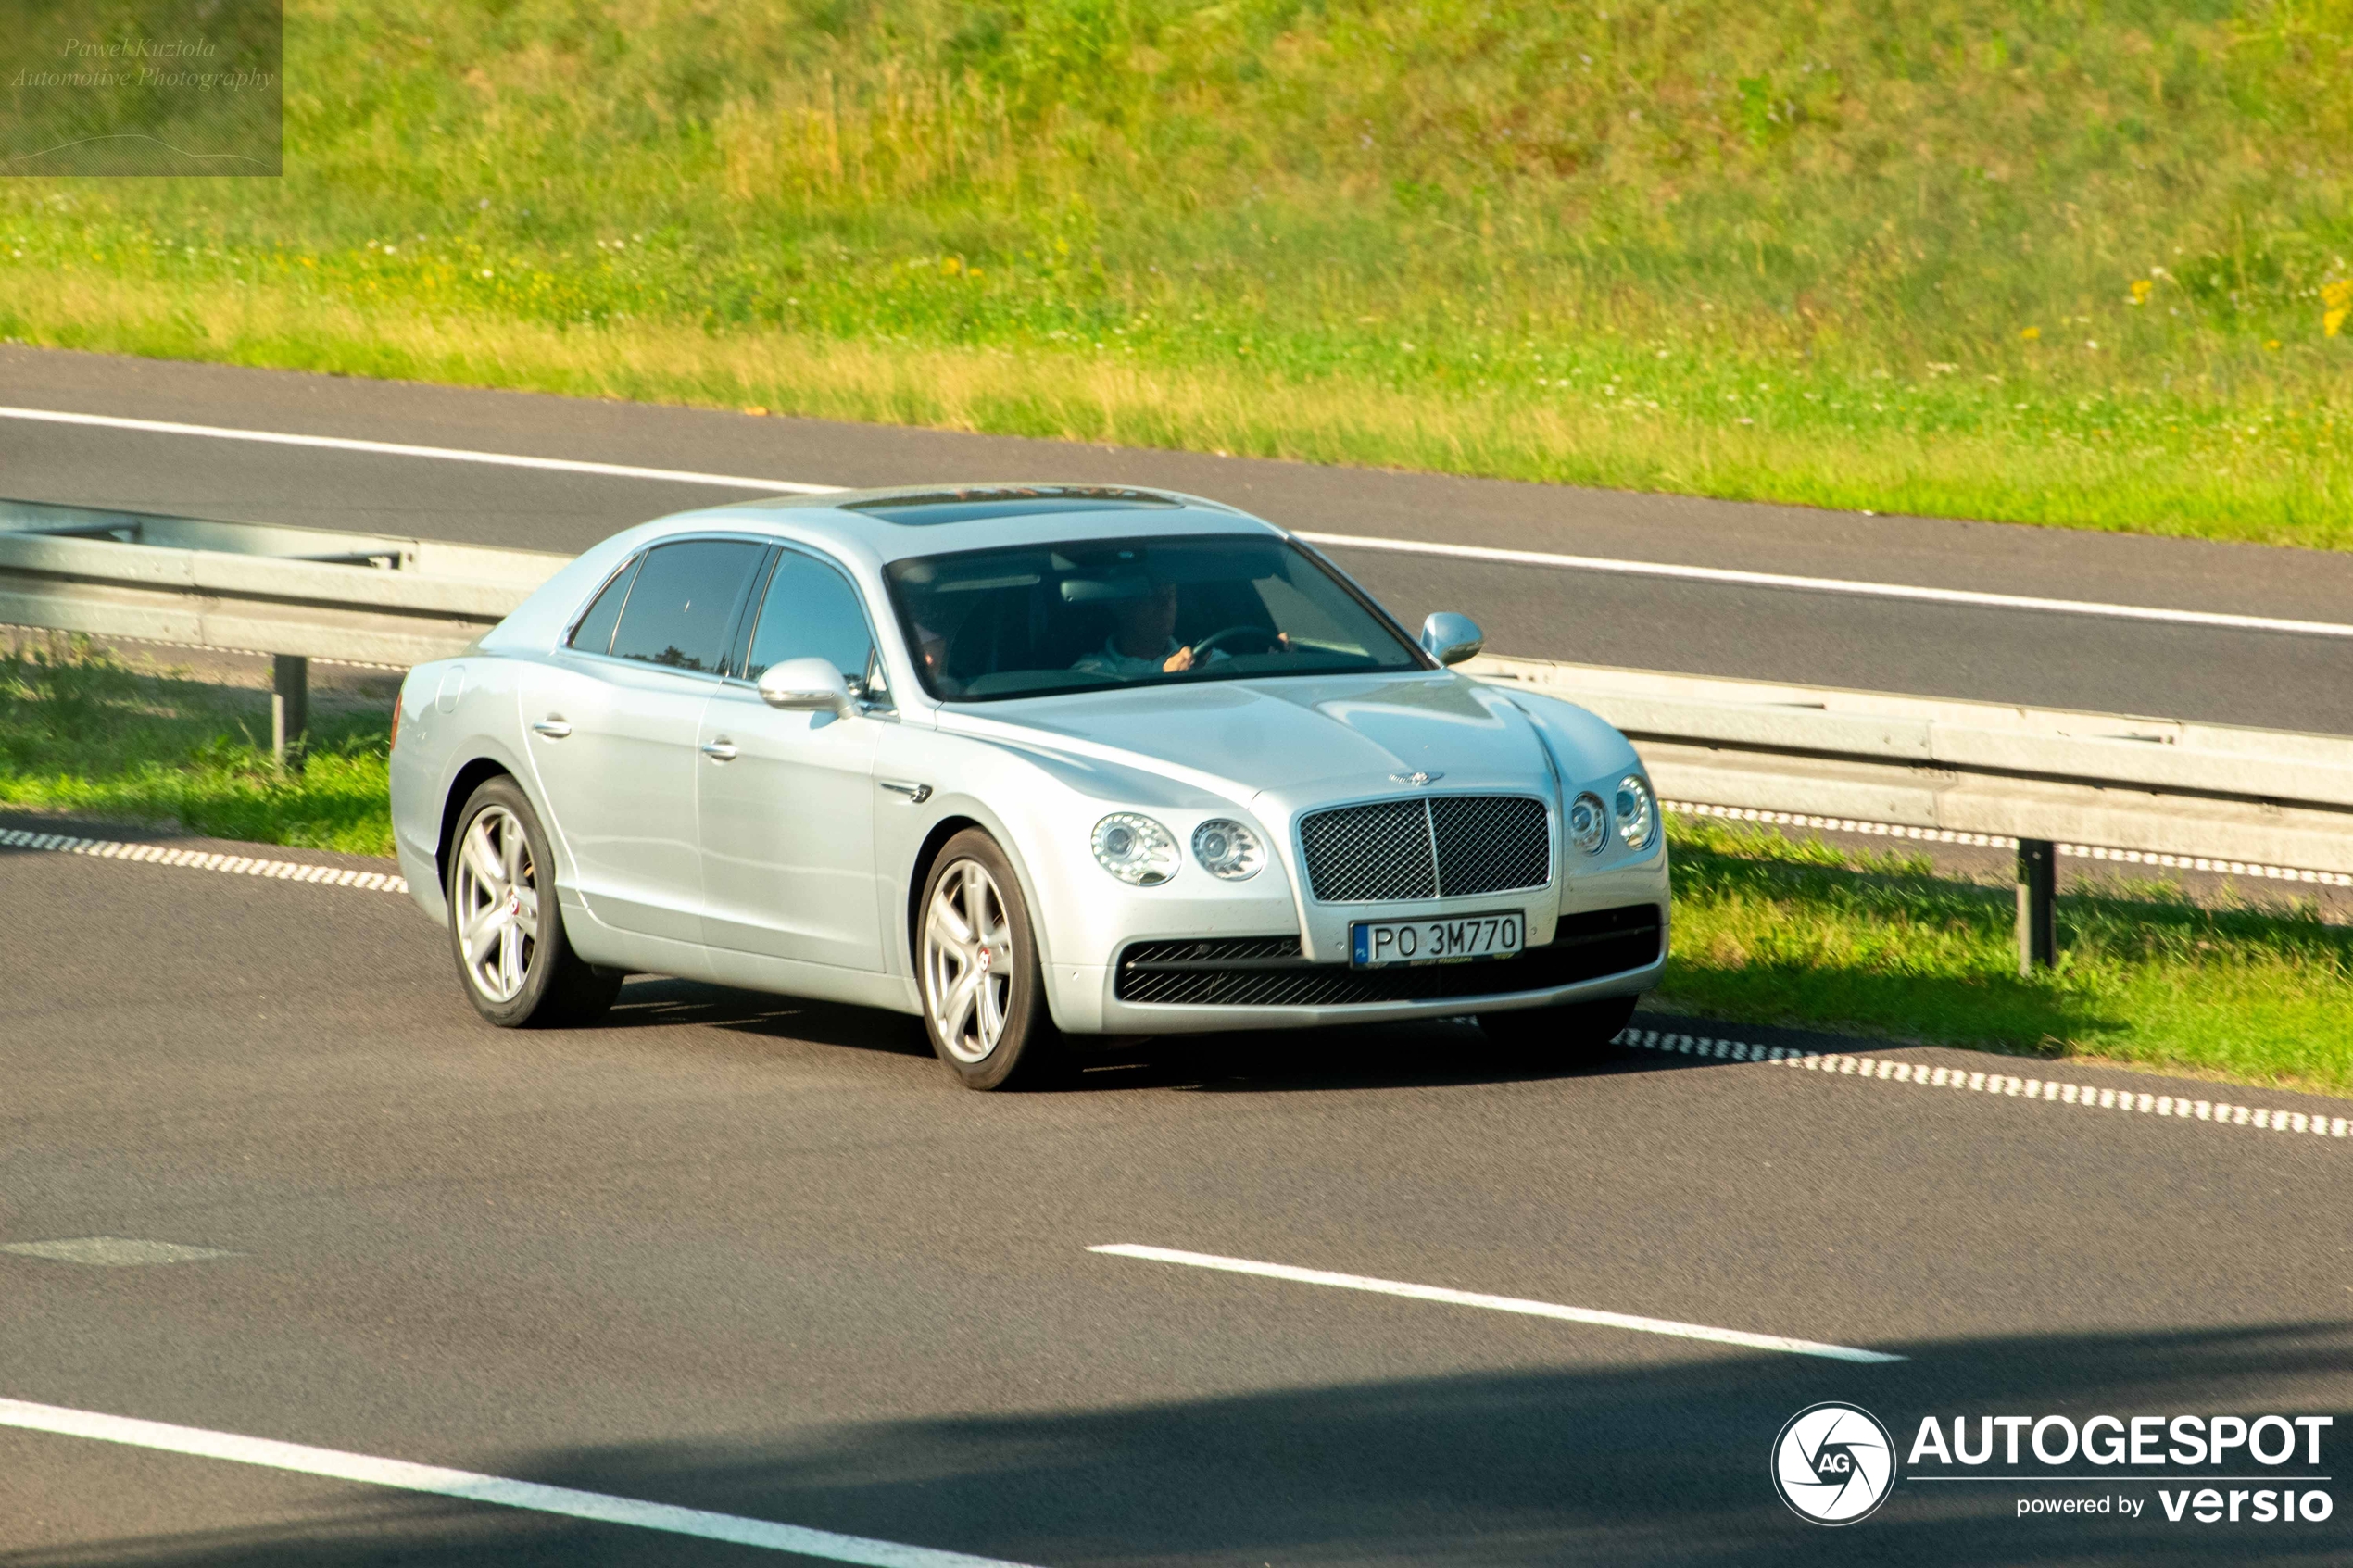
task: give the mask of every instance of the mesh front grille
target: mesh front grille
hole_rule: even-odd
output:
[[[1343,901],[1431,898],[1438,895],[1426,802],[1415,799],[1339,809],[1308,816],[1301,823],[1301,838],[1314,896],[1321,901]]]
[[[1561,918],[1554,942],[1513,960],[1369,970],[1304,960],[1297,937],[1260,937],[1147,942],[1132,945],[1121,957],[1114,990],[1118,1000],[1140,1003],[1250,1007],[1327,1006],[1501,996],[1555,987],[1643,968],[1656,960],[1661,947],[1660,911],[1656,906],[1638,905]]]
[[[1441,797],[1429,801],[1442,896],[1451,897],[1544,885],[1550,875],[1551,853],[1545,805],[1538,799],[1513,797]]]
[[[1301,841],[1312,892],[1319,901],[1406,900],[1470,896],[1544,885],[1550,877],[1551,851],[1547,809],[1541,800],[1526,797],[1453,796],[1343,808],[1308,815],[1301,822]]]

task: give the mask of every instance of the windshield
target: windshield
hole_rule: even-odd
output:
[[[1385,618],[1314,558],[1284,540],[1249,535],[1071,542],[906,559],[887,569],[894,606],[925,684],[938,699],[973,701],[1135,685],[1316,673],[1422,669],[1428,663]]]

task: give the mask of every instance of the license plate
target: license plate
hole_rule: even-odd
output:
[[[1516,957],[1523,949],[1526,917],[1518,911],[1434,919],[1352,922],[1352,966],[1361,968],[1467,961]]]

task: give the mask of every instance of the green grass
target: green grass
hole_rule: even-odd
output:
[[[78,640],[58,637],[0,648],[0,807],[176,826],[208,836],[382,855],[392,854],[386,773],[388,714],[321,717],[299,770],[281,771],[271,756],[267,694],[208,685],[180,674],[137,672]]]
[[[798,0],[761,8],[662,0],[425,0],[399,8],[300,0],[289,6],[286,178],[0,182],[0,333],[34,343],[965,428],[1844,506],[2347,547],[2353,529],[2353,0],[1751,0],[1587,8],[1528,0]]]
[[[1663,1004],[1739,1021],[1809,1025],[2037,1055],[2093,1057],[2344,1093],[2353,1085],[2353,930],[2292,915],[2197,906],[2166,884],[2114,882],[2096,894],[2070,894],[2057,903],[2060,962],[2031,979],[2017,974],[2012,891],[1937,876],[1921,857],[1843,854],[1827,845],[1701,821],[1672,822],[1676,892],[1673,956],[1659,997]]]

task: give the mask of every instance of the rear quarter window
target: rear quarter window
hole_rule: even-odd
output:
[[[575,627],[568,646],[579,650],[602,654],[610,652],[613,635],[631,586],[644,558],[633,558],[613,576]]]

